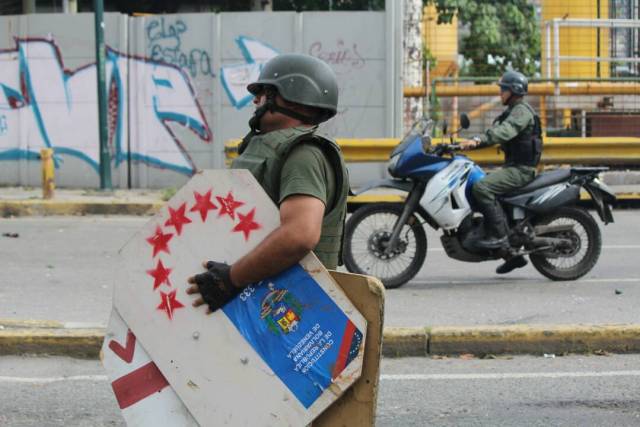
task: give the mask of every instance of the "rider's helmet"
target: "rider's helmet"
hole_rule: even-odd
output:
[[[257,81],[250,83],[247,87],[248,91],[255,95],[259,93],[266,87],[270,86],[276,89],[279,94],[284,100],[294,103],[315,108],[319,115],[314,121],[318,123],[328,120],[336,114],[338,102],[338,87],[336,75],[329,65],[315,57],[302,54],[289,53],[278,55],[264,64]]]
[[[528,81],[526,77],[521,73],[516,71],[511,70],[504,73],[500,79],[498,83],[501,89],[511,91],[511,93],[517,96],[523,96],[527,94],[528,90]]]

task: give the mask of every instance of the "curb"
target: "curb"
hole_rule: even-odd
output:
[[[155,214],[164,206],[165,202],[96,201],[58,200],[27,199],[29,200],[0,200],[0,217],[6,218],[11,217],[64,215],[123,215],[146,216]],[[402,202],[403,198],[396,195],[385,195],[381,196],[352,196],[348,202],[350,213],[357,206],[368,203],[387,202]],[[616,206],[620,208],[629,207],[637,207],[640,203],[640,192],[624,192],[616,194],[618,201]],[[587,198],[583,198],[580,203],[589,204],[592,202]]]
[[[640,324],[610,324],[600,325],[577,324],[573,325],[528,325],[451,327],[447,326],[401,328],[389,327],[384,329],[382,353],[384,357],[426,357],[440,355],[472,354],[479,356],[505,354],[545,354],[585,353],[599,351],[618,353],[640,352]],[[61,355],[80,358],[97,358],[104,340],[105,328],[44,321],[9,321],[0,319],[0,355],[34,354],[39,355]]]
[[[0,217],[37,216],[60,215],[151,215],[158,211],[166,203],[162,202],[135,202],[113,201],[79,201],[69,200],[65,201],[32,199],[34,200],[8,200],[0,201]]]
[[[383,343],[383,356],[392,357],[473,354],[478,356],[504,354],[544,354],[585,353],[599,351],[621,353],[640,352],[640,324],[626,324],[592,325],[578,324],[574,325],[525,325],[454,327],[440,326],[429,328],[386,328]]]
[[[0,355],[21,355],[26,354],[45,355],[59,355],[80,358],[98,358],[104,337],[104,329],[68,329],[46,328],[36,328],[30,329],[23,328],[19,329],[7,329],[0,331]]]

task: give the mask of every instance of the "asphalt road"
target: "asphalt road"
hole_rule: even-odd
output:
[[[425,266],[414,280],[400,289],[387,291],[385,325],[393,326],[507,324],[626,323],[640,322],[640,216],[637,210],[621,210],[614,213],[616,222],[605,227],[600,223],[603,236],[603,250],[598,264],[588,275],[574,282],[553,282],[543,277],[530,265],[505,276],[498,276],[493,272],[498,262],[471,264],[448,259],[440,246],[438,233],[428,229],[429,250]],[[119,267],[117,252],[148,218],[112,216],[108,217],[89,216],[85,217],[28,217],[0,219],[0,233],[19,233],[18,238],[0,237],[0,257],[3,261],[0,271],[0,318],[57,320],[105,325],[110,314],[114,271]]]
[[[491,360],[469,359],[386,359],[382,361],[376,425],[380,427],[433,426],[640,426],[640,355],[612,355],[607,356],[529,357],[503,358]],[[7,357],[0,358],[0,425],[10,427],[24,427],[125,426],[104,371],[98,361],[63,358]]]

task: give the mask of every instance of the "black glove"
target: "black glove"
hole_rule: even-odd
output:
[[[209,306],[212,312],[222,307],[237,295],[243,290],[233,285],[230,276],[230,266],[225,263],[221,263],[213,261],[207,261],[206,266],[208,271],[194,276],[194,279],[204,300]]]

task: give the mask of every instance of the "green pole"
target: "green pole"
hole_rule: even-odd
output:
[[[106,52],[104,37],[103,0],[93,0],[95,24],[96,58],[98,106],[99,124],[100,154],[100,189],[105,190],[112,190],[111,176],[110,157],[108,146],[107,111],[106,76],[105,68]]]

